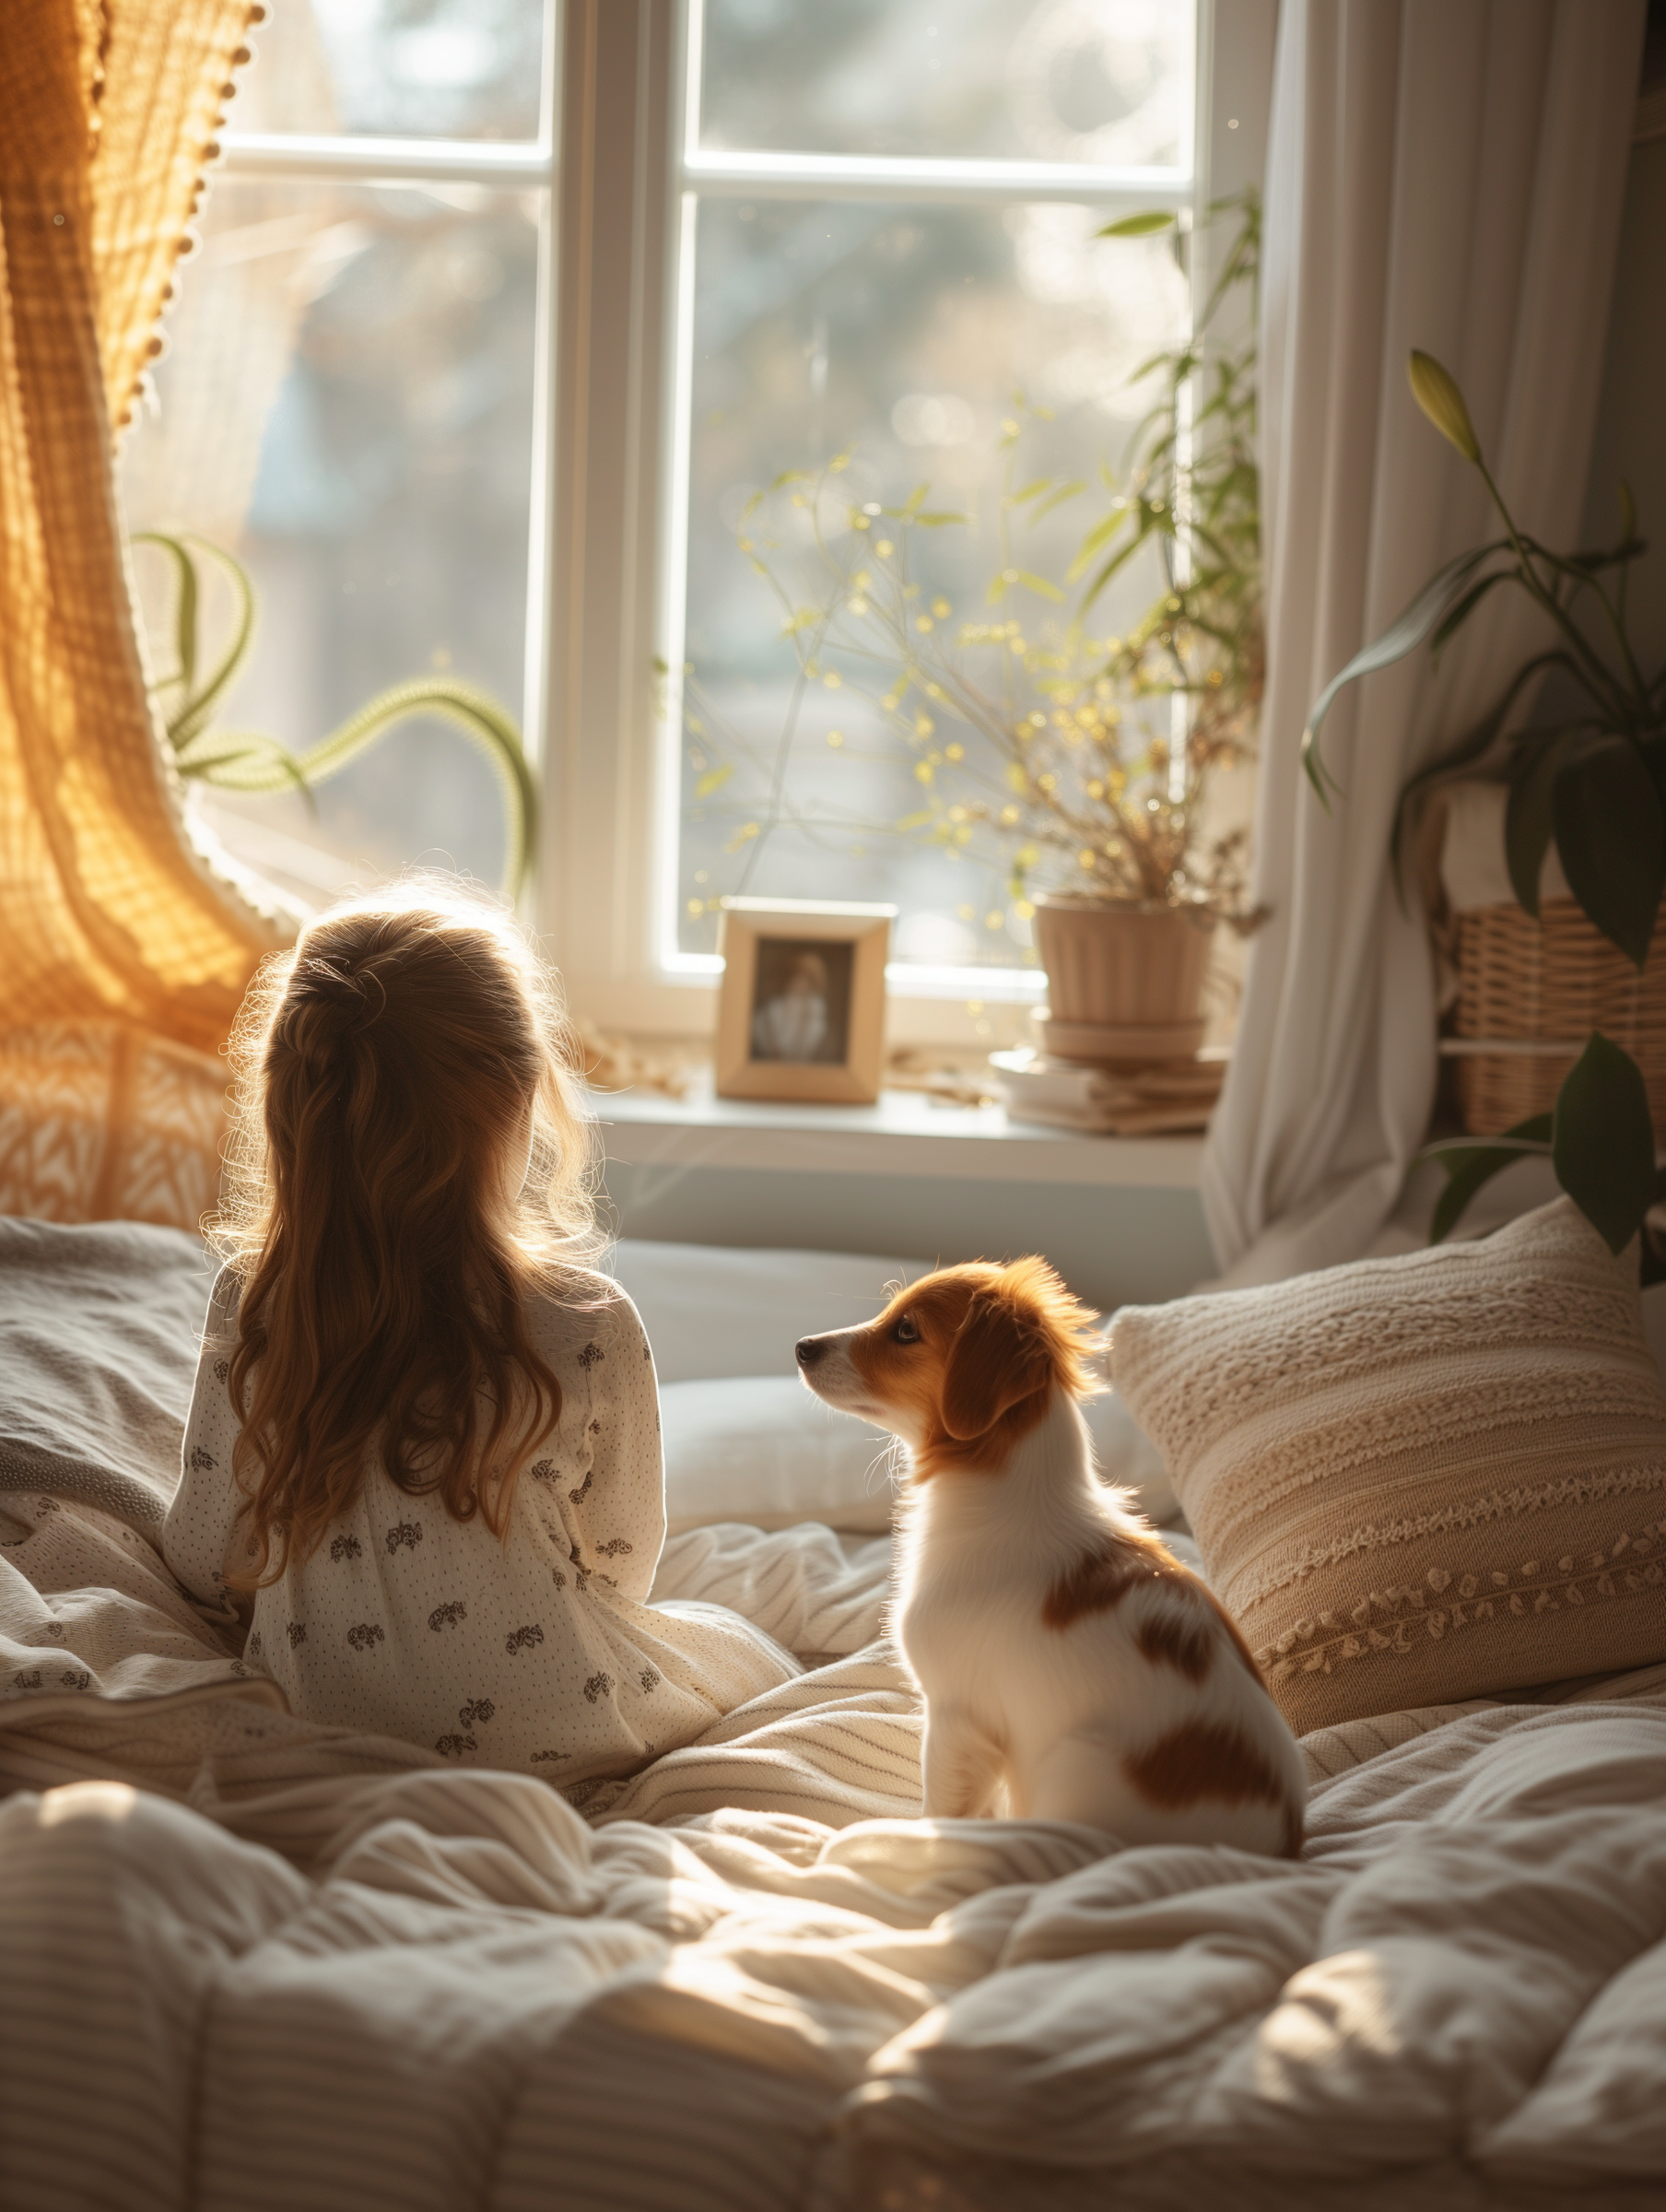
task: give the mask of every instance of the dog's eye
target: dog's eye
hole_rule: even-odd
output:
[[[906,1344],[920,1342],[920,1329],[911,1315],[905,1313],[898,1322],[893,1333],[895,1340]]]

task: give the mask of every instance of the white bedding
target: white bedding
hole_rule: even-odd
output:
[[[161,1478],[137,1446],[88,1503],[100,1438],[89,1421],[50,1467],[27,1437],[0,1439],[12,1540],[0,1555],[0,1632],[39,1666],[88,1672],[137,1704],[61,1684],[0,1699],[0,2206],[316,2207],[363,2212],[611,2206],[708,2212],[976,2206],[1402,2206],[1660,2204],[1666,2139],[1666,1666],[1544,1703],[1386,1716],[1309,1737],[1309,1846],[1298,1865],[1218,1850],[1124,1850],[1096,1831],[1048,1824],[917,1820],[919,1711],[881,1635],[886,1539],[715,1524],[670,1541],[655,1592],[733,1603],[815,1665],[579,1811],[530,1778],[454,1771],[416,1747],[304,1726],[278,1710],[219,1630],[180,1603],[121,1504]]]

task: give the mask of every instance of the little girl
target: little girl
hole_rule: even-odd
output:
[[[215,1284],[164,1546],[170,1566],[202,1598],[253,1602],[247,1653],[307,1719],[407,1739],[467,1764],[525,1770],[562,1784],[631,1770],[797,1671],[791,1657],[739,1617],[714,1606],[647,1603],[666,1524],[655,1376],[640,1319],[619,1287],[581,1264],[597,1250],[586,1143],[555,984],[506,917],[446,888],[421,881],[333,908],[256,976],[233,1041],[236,1131],[219,1238],[229,1257]]]

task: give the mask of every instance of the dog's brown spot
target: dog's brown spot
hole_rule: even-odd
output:
[[[1194,1684],[1201,1683],[1209,1671],[1213,1653],[1213,1640],[1206,1621],[1189,1619],[1176,1610],[1164,1610],[1142,1621],[1134,1635],[1135,1647],[1149,1662],[1169,1665]]]
[[[1117,1606],[1131,1588],[1156,1581],[1186,1578],[1186,1571],[1156,1539],[1132,1535],[1122,1539],[1108,1538],[1054,1580],[1043,1602],[1042,1616],[1045,1625],[1062,1630],[1089,1614],[1106,1611]]]
[[[1301,1809],[1289,1800],[1283,1781],[1258,1749],[1230,1724],[1197,1721],[1173,1729],[1143,1752],[1123,1761],[1130,1783],[1151,1804],[1166,1810],[1179,1810],[1207,1800],[1230,1805],[1263,1803],[1284,1808],[1286,1818],[1283,1855],[1297,1856],[1302,1843]]]

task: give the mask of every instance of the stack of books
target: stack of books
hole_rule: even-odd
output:
[[[1228,1058],[1227,1047],[1207,1048],[1188,1058],[1121,1069],[1070,1062],[1026,1048],[991,1053],[988,1065],[1010,1119],[1080,1131],[1127,1136],[1198,1132],[1204,1128],[1219,1094]]]

